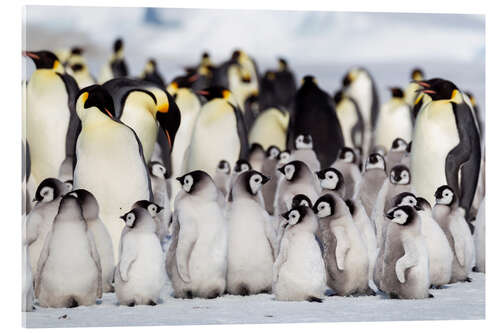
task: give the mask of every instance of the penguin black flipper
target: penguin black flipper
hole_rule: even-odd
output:
[[[76,142],[79,132],[81,129],[81,123],[79,118],[76,112],[76,100],[78,95],[79,89],[78,85],[75,79],[71,76],[67,74],[63,74],[57,73],[63,81],[65,85],[68,96],[68,106],[70,114],[70,118],[66,138],[66,157],[70,157],[73,158],[75,154]]]
[[[449,152],[446,158],[446,177],[448,185],[457,193],[459,193],[460,203],[460,207],[464,208],[466,212],[466,219],[470,219],[469,213],[475,193],[479,176],[481,160],[481,155],[480,138],[477,126],[474,120],[472,112],[465,103],[456,104],[458,103],[451,102],[454,114],[460,142],[458,145]],[[460,173],[460,185],[459,182],[459,171]]]
[[[351,128],[351,133],[350,133],[353,144],[357,146],[361,146],[364,141],[364,124],[362,115],[358,105],[356,101],[350,97],[346,97],[354,104],[355,108],[357,117],[357,121],[355,125]],[[359,136],[360,142],[356,142],[356,136],[359,132],[360,138]]]
[[[249,151],[248,136],[242,111],[241,111],[239,107],[229,103],[231,106],[233,108],[237,123],[237,130],[240,141],[240,150],[239,159],[248,159]]]

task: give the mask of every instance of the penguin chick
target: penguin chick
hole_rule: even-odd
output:
[[[360,199],[368,215],[370,218],[379,192],[387,177],[385,160],[383,156],[379,154],[371,154],[365,164],[365,169],[362,175],[362,178],[358,187],[357,192],[354,197]]]
[[[288,224],[287,220],[281,216],[280,217],[279,215],[276,229],[277,229],[276,233],[278,254],[281,245],[281,241],[285,231],[285,229]],[[298,194],[298,195],[293,196],[291,208],[296,208],[300,206],[306,206],[310,208],[314,207],[311,201],[307,196],[302,194]]]
[[[313,143],[312,136],[308,134],[301,134],[296,137],[295,142],[295,150],[291,153],[290,160],[298,160],[304,162],[309,168],[312,172],[316,172],[320,170],[320,163],[313,149]]]
[[[473,235],[475,247],[476,259],[475,272],[485,272],[485,200],[483,199],[480,204],[478,213],[476,217],[474,233]]]
[[[35,295],[41,307],[75,307],[80,305],[87,306],[94,305],[98,298],[102,298],[102,273],[99,255],[91,232],[82,214],[82,209],[77,200],[71,193],[61,199],[58,211],[51,228],[45,240],[43,249],[38,260],[38,266],[35,284]]]
[[[359,232],[353,221],[352,217],[346,204],[336,193],[331,192],[323,195],[316,201],[313,208],[315,213],[319,219],[319,237],[325,250],[323,256],[326,265],[327,273],[327,281],[328,287],[332,288],[338,296],[362,295],[375,295],[368,285],[369,277],[369,260],[367,249]]]
[[[176,178],[182,184],[182,189],[176,198],[174,205],[172,242],[167,253],[166,264],[166,269],[174,290],[174,298],[191,298],[195,297],[208,298],[214,298],[222,295],[226,287],[227,255],[227,224],[223,210],[218,202],[220,194],[210,176],[203,171],[197,170]]]
[[[320,192],[320,186],[315,176],[304,162],[300,161],[290,161],[277,170],[283,175],[279,180],[274,203],[274,210],[275,214],[288,211],[291,207],[293,197],[298,194],[303,194],[309,197],[312,201],[316,200]]]
[[[158,237],[160,241],[164,240],[167,235],[168,229],[168,225],[160,219],[160,215],[164,208],[153,202],[146,200],[140,200],[135,203],[131,208],[136,208],[138,207],[146,209],[149,212],[155,223],[155,233]]]
[[[231,198],[228,216],[229,225],[228,254],[227,289],[229,293],[243,296],[265,292],[271,292],[272,282],[272,267],[275,259],[276,243],[276,236],[268,214],[262,206],[258,197],[261,195],[260,189],[270,179],[257,171],[247,171],[239,175],[230,193]]]
[[[229,180],[230,176],[231,170],[229,163],[225,160],[221,160],[218,164],[215,174],[214,178],[214,182],[216,186],[222,194],[224,198],[226,198],[228,193]]]
[[[170,200],[169,196],[168,179],[167,181],[168,175],[165,167],[161,162],[155,161],[149,162],[149,170],[154,202],[157,206],[163,208],[158,210],[153,218],[157,224],[157,229],[156,231],[161,243],[163,245],[168,234],[168,230],[171,219]]]
[[[392,222],[388,224],[386,238],[387,236],[383,260],[383,290],[388,294],[390,298],[411,299],[421,299],[431,297],[428,290],[429,284],[428,255],[424,239],[420,231],[421,227],[421,223],[420,218],[412,206],[400,206],[392,208],[387,214],[387,218]]]
[[[324,291],[326,287],[326,276],[325,267],[320,248],[315,236],[318,229],[318,221],[311,208],[302,204],[281,215],[286,219],[287,223],[281,243],[279,254],[273,267],[273,291],[278,301],[299,301],[322,302]]]
[[[475,255],[475,251],[473,239],[468,225],[464,216],[464,210],[458,206],[458,199],[451,187],[444,185],[438,188],[435,193],[436,203],[433,209],[432,214],[434,218],[443,230],[453,251],[454,255],[450,283],[460,282],[464,281],[471,282],[469,275],[474,265]]]
[[[65,187],[62,182],[55,178],[47,178],[41,182],[36,191],[34,199],[35,205],[27,217],[26,224],[26,230],[25,239],[30,259],[31,269],[33,273],[37,273],[37,264],[47,235],[51,230],[53,221],[58,211],[61,198],[65,191]]]
[[[396,165],[401,164],[405,165],[409,168],[409,162],[408,160],[404,161],[408,163],[408,164],[403,164],[403,159],[406,155],[406,150],[408,145],[406,141],[404,139],[400,138],[396,138],[392,143],[391,147],[386,157],[387,164],[387,168],[390,170]]]
[[[262,169],[262,173],[270,176],[270,179],[266,186],[262,188],[262,192],[264,200],[266,210],[270,215],[274,215],[274,203],[276,192],[277,187],[279,179],[279,173],[276,169],[279,161],[280,149],[276,146],[271,145],[266,152],[266,158],[263,163]]]
[[[351,148],[347,147],[343,147],[340,151],[338,159],[331,165],[333,167],[340,171],[344,177],[345,191],[345,198],[348,199],[353,198],[357,187],[362,179],[360,171],[356,163],[356,155],[355,151]]]
[[[114,290],[112,283],[115,264],[111,237],[107,229],[99,217],[99,206],[97,201],[93,194],[86,190],[83,189],[79,189],[69,193],[71,195],[77,198],[78,202],[82,209],[82,215],[87,224],[88,228],[92,234],[100,260],[102,271],[103,292],[113,292]]]
[[[243,159],[238,159],[240,160],[237,160],[232,170],[232,172],[229,181],[229,189],[233,188],[234,183],[239,175],[244,172],[252,169],[251,165],[250,164],[247,160]]]
[[[121,240],[122,247],[121,248],[119,261],[115,271],[115,286],[116,296],[120,305],[134,306],[137,305],[155,305],[159,302],[160,292],[166,281],[166,275],[163,265],[163,255],[159,239],[155,234],[155,224],[149,212],[145,209],[137,207],[120,217],[128,229],[124,234]]]
[[[252,143],[250,150],[249,158],[248,160],[250,164],[252,169],[257,171],[262,172],[263,164],[266,157],[266,153],[263,148],[259,143]]]

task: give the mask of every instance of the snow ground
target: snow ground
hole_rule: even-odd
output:
[[[356,297],[329,297],[321,303],[297,302],[276,302],[273,295],[263,294],[245,297],[228,295],[211,300],[201,299],[186,300],[176,299],[170,296],[172,289],[168,283],[162,291],[163,303],[156,306],[143,306],[129,307],[116,305],[115,295],[111,293],[104,294],[102,304],[88,307],[79,307],[71,309],[49,309],[37,307],[34,312],[23,314],[24,325],[29,328],[53,327],[134,326],[223,324],[250,324],[334,322],[372,321],[440,320],[477,320],[485,318],[485,275],[481,273],[472,273],[472,282],[447,285],[443,289],[431,291],[435,298],[422,300],[390,300],[383,295]]]

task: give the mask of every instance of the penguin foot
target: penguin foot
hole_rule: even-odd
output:
[[[238,295],[243,296],[248,296],[250,294],[250,290],[249,289],[245,284],[241,284],[239,288],[239,290]]]
[[[430,288],[433,289],[443,289],[443,286],[441,285],[431,285]]]
[[[156,306],[157,304],[157,303],[151,300],[148,304],[148,305],[152,306]]]
[[[193,294],[191,290],[187,290],[186,292],[185,290],[185,294],[184,298],[188,299],[192,299],[193,298]]]
[[[472,279],[469,277],[468,277],[463,281],[466,282],[470,282],[468,283],[472,282]]]
[[[313,302],[322,303],[322,299],[319,298],[314,296],[309,296],[307,299],[308,302]]]
[[[395,293],[391,292],[389,295],[389,298],[392,299],[400,299],[399,295],[398,295]]]
[[[135,301],[133,301],[129,303],[126,305],[129,307],[134,307],[135,305]]]
[[[68,301],[68,305],[67,307],[69,308],[73,308],[78,307],[78,302],[73,298],[72,298]]]
[[[266,288],[262,290],[258,293],[269,294],[271,293],[271,289],[270,288]]]
[[[375,296],[376,294],[376,292],[370,288],[368,288],[363,294],[363,295],[368,296]]]
[[[206,298],[208,299],[212,299],[217,298],[221,294],[219,290],[217,289],[215,289],[208,293],[208,294]]]
[[[434,295],[429,293],[428,296],[428,298],[434,298]]]
[[[472,269],[473,272],[479,272],[479,271],[477,267],[478,266],[474,266]]]

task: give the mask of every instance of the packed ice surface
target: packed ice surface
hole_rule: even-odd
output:
[[[282,302],[274,300],[274,295],[264,294],[244,297],[229,295],[210,300],[204,299],[183,300],[171,297],[172,288],[168,283],[162,291],[163,303],[155,306],[138,306],[134,307],[118,306],[115,295],[111,293],[104,294],[102,304],[88,307],[80,307],[69,309],[51,309],[36,307],[35,312],[23,313],[26,327],[67,327],[100,326],[160,325],[232,324],[336,322],[369,321],[439,320],[485,319],[485,275],[481,273],[472,273],[472,282],[447,285],[442,289],[430,291],[435,298],[420,300],[398,300],[388,299],[383,295],[355,297],[342,297],[332,296],[327,298],[321,303],[297,302]]]

